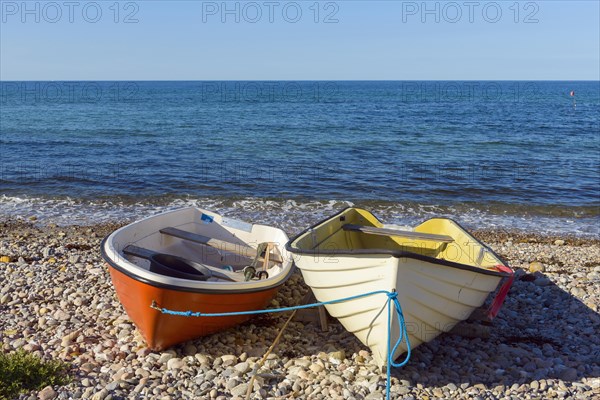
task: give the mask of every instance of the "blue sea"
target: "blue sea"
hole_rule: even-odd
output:
[[[600,82],[484,81],[332,81],[23,82],[2,81],[0,85],[0,218],[36,218],[41,222],[76,224],[132,220],[171,208],[196,205],[255,222],[273,223],[294,232],[347,205],[369,208],[388,223],[413,224],[435,215],[450,216],[471,228],[494,228],[556,234],[600,237]]]

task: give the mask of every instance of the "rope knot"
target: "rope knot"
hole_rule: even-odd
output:
[[[398,293],[394,291],[392,292],[388,292],[387,295],[389,299],[393,300],[397,299],[398,295]]]

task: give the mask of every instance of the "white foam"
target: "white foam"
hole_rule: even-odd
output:
[[[195,206],[214,211],[227,216],[255,223],[262,223],[280,227],[290,234],[294,234],[344,208],[356,205],[350,201],[330,200],[325,201],[284,199],[279,200],[255,198],[232,199],[220,198],[181,198],[167,201],[163,199],[134,202],[106,201],[88,201],[69,198],[59,199],[47,199],[36,197],[14,197],[2,195],[0,199],[0,219],[28,219],[33,216],[39,224],[53,223],[59,225],[87,225],[112,222],[128,222],[165,211],[188,206]],[[431,205],[405,205],[401,203],[377,203],[370,206],[364,205],[385,223],[414,226],[426,219],[436,216],[451,217],[469,229],[480,229],[485,228],[522,231],[534,233],[594,237],[600,237],[600,217],[577,218],[495,213],[474,208],[464,209]]]

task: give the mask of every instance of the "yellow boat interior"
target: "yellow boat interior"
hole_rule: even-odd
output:
[[[346,209],[306,230],[290,242],[289,250],[294,253],[343,254],[390,254],[398,257],[416,255],[496,272],[496,266],[504,263],[491,250],[473,237],[455,221],[445,218],[432,218],[411,229],[385,225],[370,212],[359,208],[346,208]]]

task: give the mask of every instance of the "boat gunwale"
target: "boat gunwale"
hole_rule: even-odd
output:
[[[293,254],[306,255],[339,255],[346,256],[369,255],[388,255],[397,258],[409,258],[453,268],[479,273],[484,275],[488,275],[506,278],[512,275],[506,272],[488,270],[483,268],[454,262],[424,255],[403,250],[379,249],[339,249],[334,250],[314,249],[301,249],[297,247],[293,247],[293,243],[308,232],[325,223],[336,218],[348,210],[353,209],[365,211],[371,214],[375,219],[383,224],[383,221],[369,211],[358,207],[345,207],[337,213],[318,222],[305,229],[288,241],[285,246],[286,250]],[[453,222],[465,233],[472,239],[488,251],[505,266],[509,267],[505,260],[497,254],[488,246],[475,238],[458,222],[450,218],[442,217],[445,219]],[[442,218],[440,217],[434,217],[421,222],[424,223],[431,220]],[[299,266],[297,267],[302,270]]]
[[[267,286],[263,286],[233,289],[229,288],[203,288],[184,286],[160,282],[142,277],[114,262],[105,251],[105,245],[110,236],[109,235],[103,239],[101,246],[101,255],[105,262],[111,267],[131,278],[142,283],[150,285],[158,288],[189,292],[194,293],[221,294],[225,295],[229,294],[252,293],[266,291],[280,287],[286,282],[294,271],[295,264],[288,269],[288,273],[280,279]],[[247,282],[237,282],[241,286]],[[186,279],[178,278],[185,281],[194,282]]]

